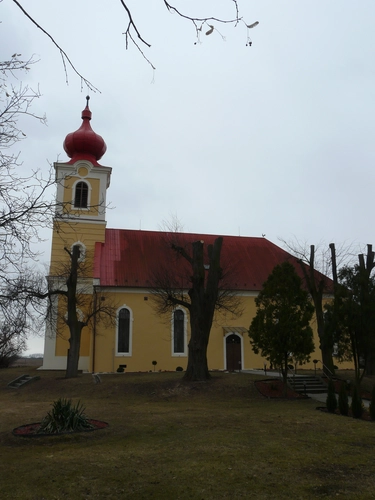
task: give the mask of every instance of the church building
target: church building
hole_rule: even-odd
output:
[[[94,320],[82,330],[79,369],[88,372],[114,372],[124,369],[129,372],[186,370],[190,332],[188,310],[180,306],[164,314],[157,313],[153,298],[155,287],[155,271],[159,269],[177,269],[169,251],[171,232],[107,228],[106,211],[112,168],[99,163],[106,150],[106,145],[102,137],[94,132],[90,123],[92,116],[88,103],[82,113],[82,124],[78,130],[67,135],[64,142],[64,148],[69,160],[54,163],[57,182],[57,207],[53,229],[49,283],[52,288],[64,281],[61,269],[69,264],[69,256],[65,249],[71,250],[77,244],[80,248],[80,259],[85,260],[86,272],[79,285],[79,292],[93,297],[102,293],[114,303],[115,320],[111,326]],[[214,318],[207,352],[209,369],[232,371],[263,368],[266,360],[252,351],[247,331],[256,312],[255,299],[273,268],[287,260],[293,263],[300,273],[297,259],[264,237],[223,236],[222,263],[232,269],[228,274],[226,286],[240,297],[243,314],[234,318],[231,314],[217,313]],[[49,321],[46,331],[43,369],[65,370],[69,345],[69,330],[57,328],[57,321]],[[189,250],[195,241],[203,241],[206,246],[213,243],[218,236],[186,233],[174,233],[179,243]],[[307,367],[314,368],[313,359],[321,359],[315,321],[313,319],[315,350]],[[54,308],[61,307],[60,299],[55,297]],[[188,289],[188,280],[186,280],[185,293]]]

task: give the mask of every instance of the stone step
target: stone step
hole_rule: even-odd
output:
[[[9,383],[8,386],[9,388],[13,388],[17,389],[22,386],[32,381],[35,381],[40,379],[40,377],[39,376],[35,376],[33,377],[29,375],[25,374],[26,375],[22,375]]]
[[[292,377],[288,377],[288,382],[290,386],[297,392],[317,394],[320,393],[327,393],[327,386],[319,377],[311,376],[298,376],[294,377],[290,376]]]

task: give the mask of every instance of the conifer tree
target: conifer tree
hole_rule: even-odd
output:
[[[337,407],[337,401],[336,397],[334,384],[332,380],[330,378],[328,385],[328,390],[327,394],[326,403],[327,408],[330,413],[334,413],[336,411]]]
[[[341,385],[339,393],[339,403],[338,401],[340,414],[343,415],[347,416],[349,411],[349,406],[348,395],[345,382],[344,381]]]
[[[256,299],[257,311],[249,330],[250,341],[254,352],[259,353],[275,366],[280,367],[283,375],[284,385],[286,389],[288,365],[291,361],[302,364],[310,359],[310,355],[314,349],[313,334],[310,324],[314,309],[307,292],[302,287],[302,281],[292,264],[287,261],[282,264],[276,266],[264,284],[263,288]]]
[[[363,413],[363,405],[359,390],[357,384],[355,384],[353,390],[351,407],[352,413],[353,418],[361,418]]]

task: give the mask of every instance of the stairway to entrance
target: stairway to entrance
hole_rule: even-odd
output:
[[[40,379],[40,377],[38,376],[31,377],[31,376],[24,374],[26,375],[22,375],[9,383],[8,386],[10,388],[18,389],[20,387],[26,384],[32,382],[30,381],[35,381]]]
[[[314,394],[327,393],[327,384],[320,378],[316,376],[302,375],[298,375],[294,376],[288,376],[288,383],[292,389],[298,392],[305,394]]]

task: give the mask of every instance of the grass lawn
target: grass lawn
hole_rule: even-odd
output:
[[[91,375],[82,375],[77,379],[65,380],[62,372],[36,372],[35,367],[0,370],[0,498],[21,500],[84,499],[197,499],[307,499],[324,498],[375,499],[375,424],[316,411],[318,403],[312,400],[269,400],[262,397],[254,387],[255,375],[215,373],[209,383],[181,384],[181,373],[118,374],[101,376],[102,383],[95,384]],[[83,402],[88,417],[106,421],[110,424],[109,428],[93,432],[43,438],[20,438],[12,435],[12,429],[23,424],[39,422],[50,408],[52,402],[61,396]],[[6,388],[7,383],[23,373],[40,375],[41,379],[17,390]]]

